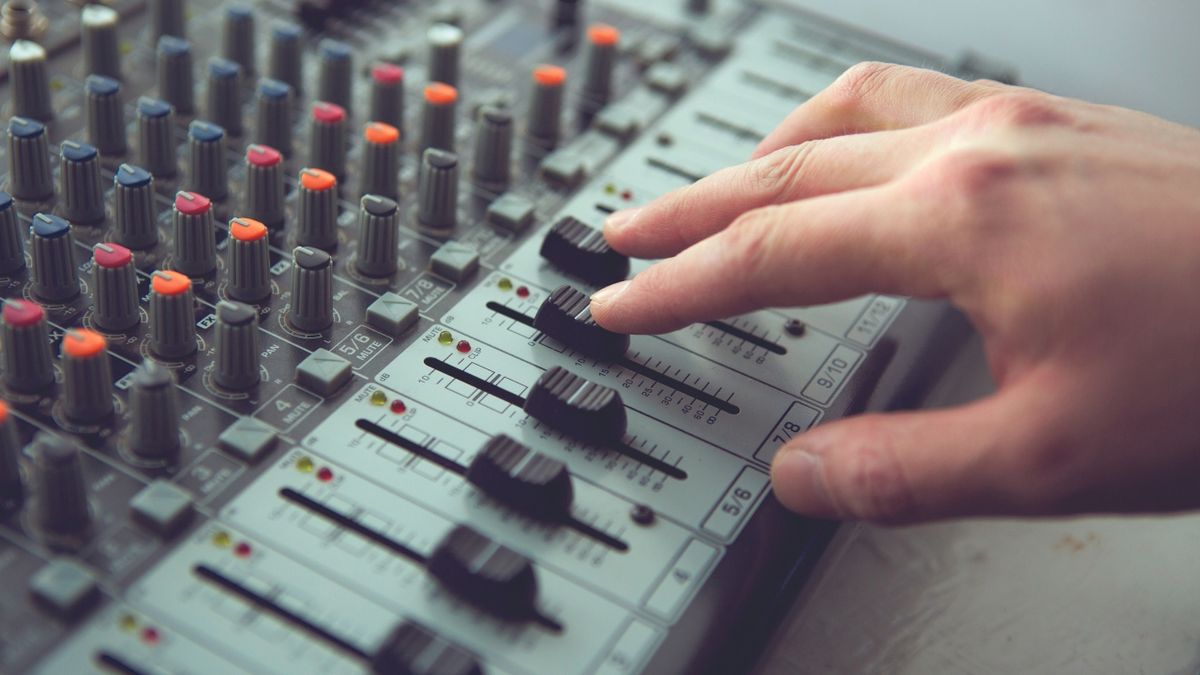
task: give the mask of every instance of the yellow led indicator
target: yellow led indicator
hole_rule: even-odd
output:
[[[513,287],[513,282],[509,278],[505,277],[506,278],[501,278],[498,282],[498,287],[500,290],[507,291],[511,290]]]
[[[228,548],[232,542],[232,537],[228,532],[222,531],[218,531],[213,535],[212,540],[214,545],[220,548]]]
[[[443,330],[439,334],[437,339],[440,344],[448,346],[452,344],[454,339],[452,334],[448,331]]]
[[[381,390],[375,390],[370,397],[370,404],[377,406],[382,406],[386,404],[388,400],[386,393]]]
[[[296,466],[298,470],[304,473],[311,473],[314,469],[314,461],[309,457],[305,456],[298,459],[296,463]]]
[[[59,91],[63,90],[64,86],[63,82],[57,78],[53,78],[50,83],[50,87],[52,91]]]
[[[134,631],[138,626],[138,621],[132,614],[124,614],[119,620],[119,627],[125,631]]]
[[[607,194],[614,194],[616,191],[616,186],[610,183],[604,186],[604,192]]]
[[[133,46],[132,42],[128,41],[122,41],[119,46],[119,50],[120,54],[125,55],[130,54],[133,50]]]

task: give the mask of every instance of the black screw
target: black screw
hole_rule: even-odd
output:
[[[673,136],[667,132],[660,132],[656,138],[656,141],[658,145],[665,147],[671,146],[674,141]]]
[[[654,511],[649,507],[643,504],[638,504],[633,506],[630,512],[631,519],[637,524],[643,526],[649,526],[655,521],[656,515]]]
[[[790,335],[797,337],[803,336],[807,329],[806,324],[795,318],[786,320],[784,327],[785,331]]]

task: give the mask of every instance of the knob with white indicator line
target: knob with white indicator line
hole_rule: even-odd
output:
[[[181,359],[195,353],[197,349],[194,293],[190,279],[184,274],[170,270],[159,270],[152,274],[149,311],[150,321],[150,348],[153,354],[160,358],[171,360]]]
[[[389,125],[398,129],[403,128],[404,110],[404,71],[400,66],[388,63],[377,63],[372,68],[371,74],[372,78],[370,104],[369,120]]]
[[[353,58],[353,49],[345,43],[325,38],[321,43],[319,49],[320,64],[317,96],[319,100],[332,103],[348,111],[352,108],[352,88],[354,79]]]
[[[337,226],[337,200],[338,186],[336,177],[329,172],[313,168],[307,168],[300,171],[299,204],[297,214],[297,225],[296,242],[302,246],[309,246],[332,251],[338,245]]]
[[[261,222],[274,230],[283,226],[285,214],[284,205],[285,190],[282,169],[283,156],[279,151],[268,146],[254,144],[247,148],[245,159],[247,178],[245,209],[246,215]]]
[[[183,115],[189,115],[195,112],[195,78],[191,43],[179,37],[165,36],[158,40],[156,52],[156,72],[158,92],[159,97],[175,108],[176,112]]]
[[[139,294],[133,256],[130,250],[116,243],[101,243],[93,246],[93,267],[94,305],[92,320],[98,329],[112,333],[120,333],[131,329],[140,323]]]
[[[72,443],[59,435],[40,431],[34,438],[30,449],[33,459],[33,488],[36,501],[33,513],[33,521],[42,530],[53,535],[69,536],[82,534],[89,528],[92,520],[87,495],[79,449]]]
[[[78,424],[95,424],[111,416],[113,412],[113,386],[110,359],[107,350],[107,340],[99,333],[86,329],[67,329],[62,342],[60,361],[63,372],[63,412],[67,419]]]
[[[157,221],[154,206],[155,191],[154,186],[154,177],[145,169],[127,164],[122,164],[114,175],[114,217],[113,230],[114,238],[118,243],[135,250],[144,250],[155,246],[158,240]]]
[[[497,193],[505,191],[511,181],[513,124],[511,113],[506,109],[489,105],[479,109],[474,162],[471,173],[472,181],[479,186]]]
[[[228,195],[228,170],[225,159],[225,132],[222,127],[208,122],[196,120],[189,124],[188,133],[189,171],[187,184],[188,188],[218,201],[223,201]]]
[[[64,216],[72,223],[80,225],[96,225],[105,220],[104,194],[101,180],[99,154],[96,148],[89,145],[66,140],[60,147],[60,194],[63,200],[62,207]]]
[[[614,389],[582,378],[559,366],[555,366],[543,373],[534,384],[524,404],[525,412],[536,419],[571,436],[593,443],[619,442],[625,434],[627,422],[625,408],[618,392]]]
[[[444,237],[452,233],[457,226],[458,178],[458,158],[454,153],[431,148],[424,152],[419,173],[418,202],[417,220],[421,229],[435,236]]]
[[[79,295],[79,283],[74,256],[74,240],[68,222],[60,217],[39,212],[34,216],[30,234],[30,246],[33,282],[31,290],[34,296],[42,301],[50,303],[61,303],[72,299]]]
[[[433,148],[449,151],[453,151],[455,144],[458,91],[453,86],[439,82],[434,82],[425,87],[421,123],[421,133],[417,151],[422,154],[426,149]]]
[[[84,85],[85,107],[85,119],[88,142],[105,155],[114,156],[125,154],[127,148],[126,127],[120,93],[120,83],[114,79],[97,75],[90,75]]]
[[[12,117],[8,125],[9,189],[13,197],[24,200],[39,201],[48,199],[54,195],[54,182],[50,164],[46,127],[38,121],[22,117]]]
[[[14,201],[8,193],[0,191],[0,275],[6,275],[11,274],[24,268],[26,264],[24,254],[24,234],[20,223],[16,206]]]
[[[178,156],[177,146],[174,139],[174,109],[165,101],[143,97],[138,101],[137,110],[139,146],[139,163],[157,178],[173,178],[177,172]]]
[[[399,175],[401,143],[399,130],[395,127],[381,122],[373,122],[368,124],[364,132],[364,144],[362,160],[362,195],[372,194],[395,199],[399,196]]]
[[[264,224],[255,220],[240,217],[232,219],[229,225],[230,237],[229,242],[227,272],[229,298],[246,303],[256,303],[265,300],[271,293],[268,230]]]
[[[10,49],[9,58],[9,65],[12,84],[12,113],[17,116],[48,122],[54,118],[54,108],[52,102],[46,51],[40,44],[25,40],[16,40]]]
[[[291,86],[279,80],[267,79],[259,83],[256,96],[256,122],[254,134],[254,142],[278,149],[285,156],[291,156],[293,143],[292,136],[292,125],[293,91]]]
[[[4,364],[3,379],[5,386],[12,391],[27,394],[43,391],[53,384],[55,379],[47,321],[44,309],[34,302],[23,300],[4,300],[2,313],[2,348],[0,352]]]
[[[148,358],[134,371],[129,390],[130,421],[128,442],[130,451],[142,460],[172,464],[177,461],[181,448],[179,402],[174,377],[169,369]]]
[[[121,79],[119,42],[117,31],[120,16],[115,9],[97,4],[89,4],[82,9],[80,21],[82,46],[84,57],[84,74],[89,75],[95,74],[116,79]]]
[[[340,179],[346,176],[347,139],[346,126],[346,110],[340,106],[326,101],[319,101],[312,106],[309,151],[309,166],[327,171]]]
[[[614,361],[624,356],[630,345],[629,335],[612,332],[598,325],[590,313],[590,296],[568,285],[562,285],[545,299],[535,315],[534,327],[571,348],[590,357],[606,361]]]
[[[258,314],[253,307],[239,302],[221,301],[216,307],[216,332],[215,343],[216,361],[213,372],[213,380],[216,385],[228,390],[243,391],[255,386],[260,382]]]
[[[541,65],[534,69],[533,76],[534,87],[528,113],[527,136],[534,143],[541,147],[549,149],[557,146],[561,136],[561,125],[562,109],[566,77],[566,71],[561,67],[550,65]]]
[[[332,324],[332,259],[329,254],[321,250],[302,246],[295,249],[293,253],[293,271],[291,291],[291,303],[288,315],[289,322],[296,330],[307,333],[315,333],[328,329]]]
[[[358,249],[355,265],[357,271],[365,276],[378,278],[389,277],[397,271],[397,252],[399,217],[397,202],[378,195],[365,195],[361,201],[359,219],[360,228]]]
[[[580,111],[588,119],[609,103],[612,95],[613,77],[617,56],[617,46],[619,39],[619,31],[610,25],[596,24],[589,27],[584,80],[580,98]]]
[[[212,272],[216,267],[217,262],[212,203],[206,196],[194,192],[180,191],[176,196],[173,212],[174,251],[173,262],[175,270],[192,277],[202,277]]]

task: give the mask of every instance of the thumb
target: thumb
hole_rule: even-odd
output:
[[[867,520],[894,523],[971,515],[1026,511],[1020,488],[1023,471],[1021,458],[1033,446],[1026,442],[1033,427],[1032,417],[1020,414],[1025,406],[1016,393],[1007,391],[961,407],[944,410],[863,415],[818,426],[782,447],[773,462],[771,476],[775,494],[788,509],[813,517]]]

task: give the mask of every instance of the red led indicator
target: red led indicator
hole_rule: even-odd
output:
[[[471,346],[469,342],[465,340],[460,340],[456,346],[457,351],[461,353],[467,353],[471,351]]]
[[[141,637],[143,641],[148,644],[156,644],[160,638],[158,631],[152,627],[147,627],[142,630]]]
[[[390,404],[390,408],[393,413],[398,414],[403,414],[407,410],[406,406],[403,401],[396,399]]]
[[[324,482],[330,482],[333,478],[333,474],[332,470],[327,467],[322,467],[316,472],[316,477],[319,481]]]
[[[233,550],[236,557],[245,558],[250,556],[252,552],[252,548],[249,543],[243,541],[236,544]]]
[[[517,288],[516,293],[519,297],[523,298],[528,297],[530,293],[529,289],[525,286],[521,286]]]
[[[630,201],[632,198],[632,191],[626,190],[621,193],[621,198],[626,201]]]

